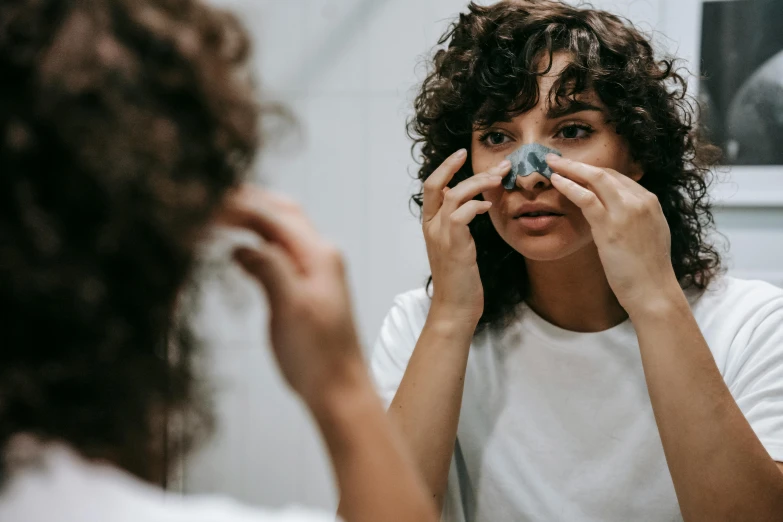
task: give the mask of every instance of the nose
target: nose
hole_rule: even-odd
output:
[[[534,172],[527,176],[517,176],[516,181],[516,185],[524,191],[533,192],[539,192],[545,190],[551,186],[551,182],[549,179],[538,172]]]

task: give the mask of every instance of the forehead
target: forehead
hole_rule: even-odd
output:
[[[544,52],[539,53],[535,60],[534,70],[541,75],[539,80],[547,81],[551,84],[560,76],[565,69],[573,60],[570,54],[564,51],[551,53],[551,58],[548,53]]]
[[[572,59],[569,53],[561,51],[552,54],[550,63],[550,56],[545,53],[541,53],[536,61],[536,70],[542,75],[538,77],[539,98],[536,108],[546,111],[557,105],[557,100],[553,88],[565,69],[572,63]],[[574,95],[573,99],[577,101],[592,104],[603,108],[600,99],[594,89],[588,88]],[[568,100],[561,99],[559,103],[568,105]]]

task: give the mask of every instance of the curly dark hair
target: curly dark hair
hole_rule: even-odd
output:
[[[0,449],[17,433],[31,433],[45,440],[63,440],[88,456],[108,459],[146,479],[160,478],[166,412],[200,411],[189,361],[195,345],[190,335],[173,327],[178,296],[194,265],[196,245],[227,191],[240,182],[258,148],[258,116],[260,112],[244,68],[249,50],[248,38],[232,15],[208,7],[196,0],[4,0],[0,5],[0,306],[3,311],[0,357]],[[176,344],[176,357],[166,348]]]
[[[718,158],[718,149],[702,140],[694,122],[697,105],[686,94],[686,81],[675,69],[673,59],[657,60],[649,40],[629,22],[607,12],[541,0],[517,0],[482,6],[471,3],[440,39],[429,72],[415,100],[415,116],[407,124],[415,155],[421,156],[418,177],[423,182],[451,154],[459,148],[470,149],[472,131],[528,111],[539,102],[538,77],[549,72],[554,52],[567,52],[571,59],[549,92],[549,103],[566,104],[591,88],[608,108],[609,119],[629,144],[633,156],[645,173],[640,184],[658,197],[671,230],[672,242],[671,257],[675,273],[683,288],[705,288],[720,268],[720,255],[706,237],[714,223],[707,191],[711,173],[710,168]],[[524,258],[499,236],[487,215],[480,215],[469,225],[477,247],[477,260],[486,299],[480,325],[499,324],[510,318],[515,306],[527,298],[528,286]],[[470,158],[452,180],[450,187],[473,175]],[[420,208],[424,199],[421,191],[411,198]]]

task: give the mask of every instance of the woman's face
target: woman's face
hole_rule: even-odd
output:
[[[578,102],[565,111],[550,111],[548,94],[557,77],[568,62],[567,54],[554,54],[551,72],[539,79],[540,100],[534,108],[508,122],[500,122],[472,133],[471,150],[473,173],[480,173],[496,165],[523,144],[538,143],[559,150],[564,157],[597,166],[610,168],[638,180],[641,176],[640,168],[632,159],[627,143],[607,121],[606,109],[595,94],[588,91],[577,97]],[[516,187],[510,191],[501,187],[483,194],[484,198],[493,203],[489,216],[495,228],[504,240],[527,259],[539,261],[551,261],[568,257],[592,243],[590,228],[580,210],[555,189],[547,178],[537,172],[525,177],[517,176]],[[543,212],[547,215],[529,216],[530,212]]]

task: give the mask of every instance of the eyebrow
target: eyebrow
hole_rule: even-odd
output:
[[[547,118],[552,119],[559,118],[583,111],[594,111],[603,112],[603,110],[599,107],[583,101],[574,100],[567,105],[550,106],[547,112]]]

